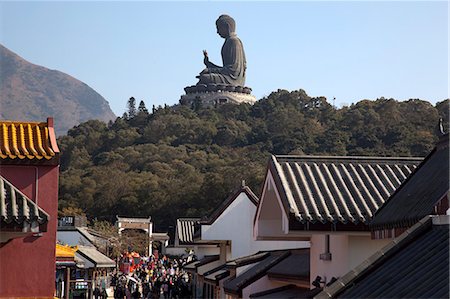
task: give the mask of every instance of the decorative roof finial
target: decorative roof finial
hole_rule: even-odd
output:
[[[246,187],[246,184],[245,180],[242,180],[241,185],[242,187]]]

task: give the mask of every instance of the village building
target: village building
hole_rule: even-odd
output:
[[[71,272],[75,270],[77,266],[82,264],[82,260],[76,260],[75,253],[78,248],[66,245],[56,244],[56,253],[55,251],[56,259],[56,287],[55,296],[59,298],[69,298],[70,294],[70,284]]]
[[[401,233],[428,215],[441,215],[450,214],[449,205],[449,133],[441,136],[438,142],[434,148],[418,167],[414,174],[409,177],[395,192],[377,212],[370,224],[373,239],[391,238],[399,236]]]
[[[0,121],[0,222],[0,278],[0,297],[16,298],[21,297],[53,297],[55,290],[55,265],[56,259],[55,252],[57,221],[59,162],[59,151],[56,141],[53,119],[48,117],[47,122],[34,122]]]
[[[446,215],[430,215],[421,220],[393,241],[325,289],[315,297],[319,299],[334,298],[449,298],[449,231],[450,217]]]
[[[385,247],[371,256],[353,270],[344,275],[320,293],[316,298],[450,298],[449,242],[450,218],[448,198],[449,188],[449,134],[444,134],[440,139],[436,146],[415,171],[396,191],[377,212],[370,224],[373,238],[382,239],[396,238]]]
[[[170,244],[166,249],[166,253],[169,255],[174,255],[186,257],[190,263],[192,258],[201,259],[206,256],[213,255],[217,255],[220,253],[219,242],[197,242],[194,238],[195,225],[202,219],[198,218],[179,218],[176,223],[175,232],[174,243],[171,247]]]
[[[253,254],[259,251],[268,250],[289,249],[304,248],[309,247],[309,242],[295,241],[279,241],[275,242],[271,240],[257,241],[253,238],[253,223],[259,199],[247,185],[243,182],[242,186],[237,189],[217,208],[207,217],[200,221],[196,233],[195,238],[204,242],[211,241],[217,241],[222,243],[222,248],[221,256],[225,257],[225,261],[235,259]]]
[[[215,268],[219,266],[223,263],[221,259],[220,255],[213,255],[209,256],[206,256],[202,259],[189,263],[182,268],[189,274],[193,297],[196,298],[204,298],[204,282],[203,275],[210,270]]]
[[[219,267],[227,267],[227,262],[242,258],[246,259],[259,252],[266,251],[305,248],[309,247],[309,243],[301,241],[274,241],[270,240],[262,241],[258,241],[253,238],[253,221],[259,199],[244,182],[240,187],[230,194],[228,198],[208,216],[199,221],[196,227],[194,235],[194,241],[198,243],[207,243],[214,242],[218,244],[220,250],[214,261],[210,261],[200,269],[191,269],[195,291],[198,297],[206,296],[205,294],[217,293],[220,298],[224,298],[225,294],[222,283],[216,284],[210,281],[209,286],[205,279],[205,275],[211,275],[210,271]],[[194,263],[184,268],[194,267]],[[205,261],[201,260],[198,262],[202,263]],[[232,276],[238,273],[231,273]]]
[[[58,219],[57,242],[57,250],[70,255],[70,247],[73,250],[75,265],[74,267],[66,267],[57,271],[57,285],[60,279],[63,283],[61,288],[67,290],[63,293],[65,298],[84,296],[92,296],[94,288],[98,286],[105,289],[109,287],[110,281],[110,274],[116,266],[116,262],[105,255],[112,250],[110,239],[87,227],[87,220],[85,216],[65,216]],[[58,251],[57,253],[57,268],[58,270]],[[60,247],[65,245],[66,248]]]
[[[266,252],[264,258],[260,261],[238,273],[232,273],[227,281],[224,282],[224,286],[225,298],[229,299],[236,298],[249,298],[252,294],[280,288],[289,285],[304,291],[309,291],[309,248],[304,249],[290,250],[274,250]]]
[[[225,263],[221,264],[217,267],[203,273],[204,285],[203,293],[205,298],[225,298],[225,294],[223,286],[224,282],[230,279],[230,276],[234,277],[238,274],[242,273],[242,269],[246,269],[252,265],[261,261],[270,254],[266,252],[258,252],[258,253],[248,256],[229,261]]]
[[[374,214],[400,185],[411,174],[422,159],[416,158],[356,157],[279,156],[278,156],[272,156],[269,163],[261,197],[254,223],[254,236],[260,240],[310,240],[310,288],[317,286],[322,287],[351,270],[371,255],[388,244],[390,240],[372,240],[369,225]]]
[[[76,215],[78,216],[63,216],[58,219],[57,239],[57,243],[75,246],[80,245],[95,247],[101,252],[106,255],[108,255],[112,252],[112,248],[111,237],[106,236],[92,229],[87,226],[87,220],[86,216]]]

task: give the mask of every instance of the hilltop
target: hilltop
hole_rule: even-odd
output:
[[[363,100],[353,105],[337,109],[328,103],[325,97],[309,97],[304,90],[291,91],[279,90],[258,101],[253,106],[225,104],[215,108],[177,106],[156,107],[150,112],[143,106],[136,111],[126,114],[108,125],[98,121],[88,121],[72,129],[58,140],[61,151],[60,208],[79,208],[87,214],[87,218],[114,221],[116,215],[143,217],[151,216],[158,230],[168,229],[178,217],[202,217],[223,201],[244,179],[259,197],[266,166],[271,154],[375,156],[425,156],[434,146],[438,138],[436,128],[440,117],[445,120],[444,127],[448,128],[449,99],[433,105],[428,102],[417,99],[401,102],[391,99]]]

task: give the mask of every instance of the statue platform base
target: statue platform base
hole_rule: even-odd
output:
[[[180,104],[185,105],[191,105],[197,101],[199,101],[202,105],[207,106],[216,106],[222,104],[228,103],[237,104],[247,103],[253,105],[256,101],[256,97],[250,94],[251,89],[246,87],[245,92],[225,90],[222,90],[218,88],[213,88],[217,90],[211,90],[211,87],[206,88],[206,86],[201,90],[203,86],[198,87],[199,86],[185,87],[186,94],[181,96]],[[241,88],[237,90],[242,90],[242,86]]]

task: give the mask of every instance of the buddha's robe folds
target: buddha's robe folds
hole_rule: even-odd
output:
[[[245,82],[246,60],[243,46],[241,40],[237,37],[235,33],[230,33],[230,35],[226,38],[221,51],[223,67],[218,66],[208,61],[206,66],[208,67],[199,74],[199,80],[198,84],[208,84],[212,83],[217,84],[224,84],[236,86],[244,86]]]

